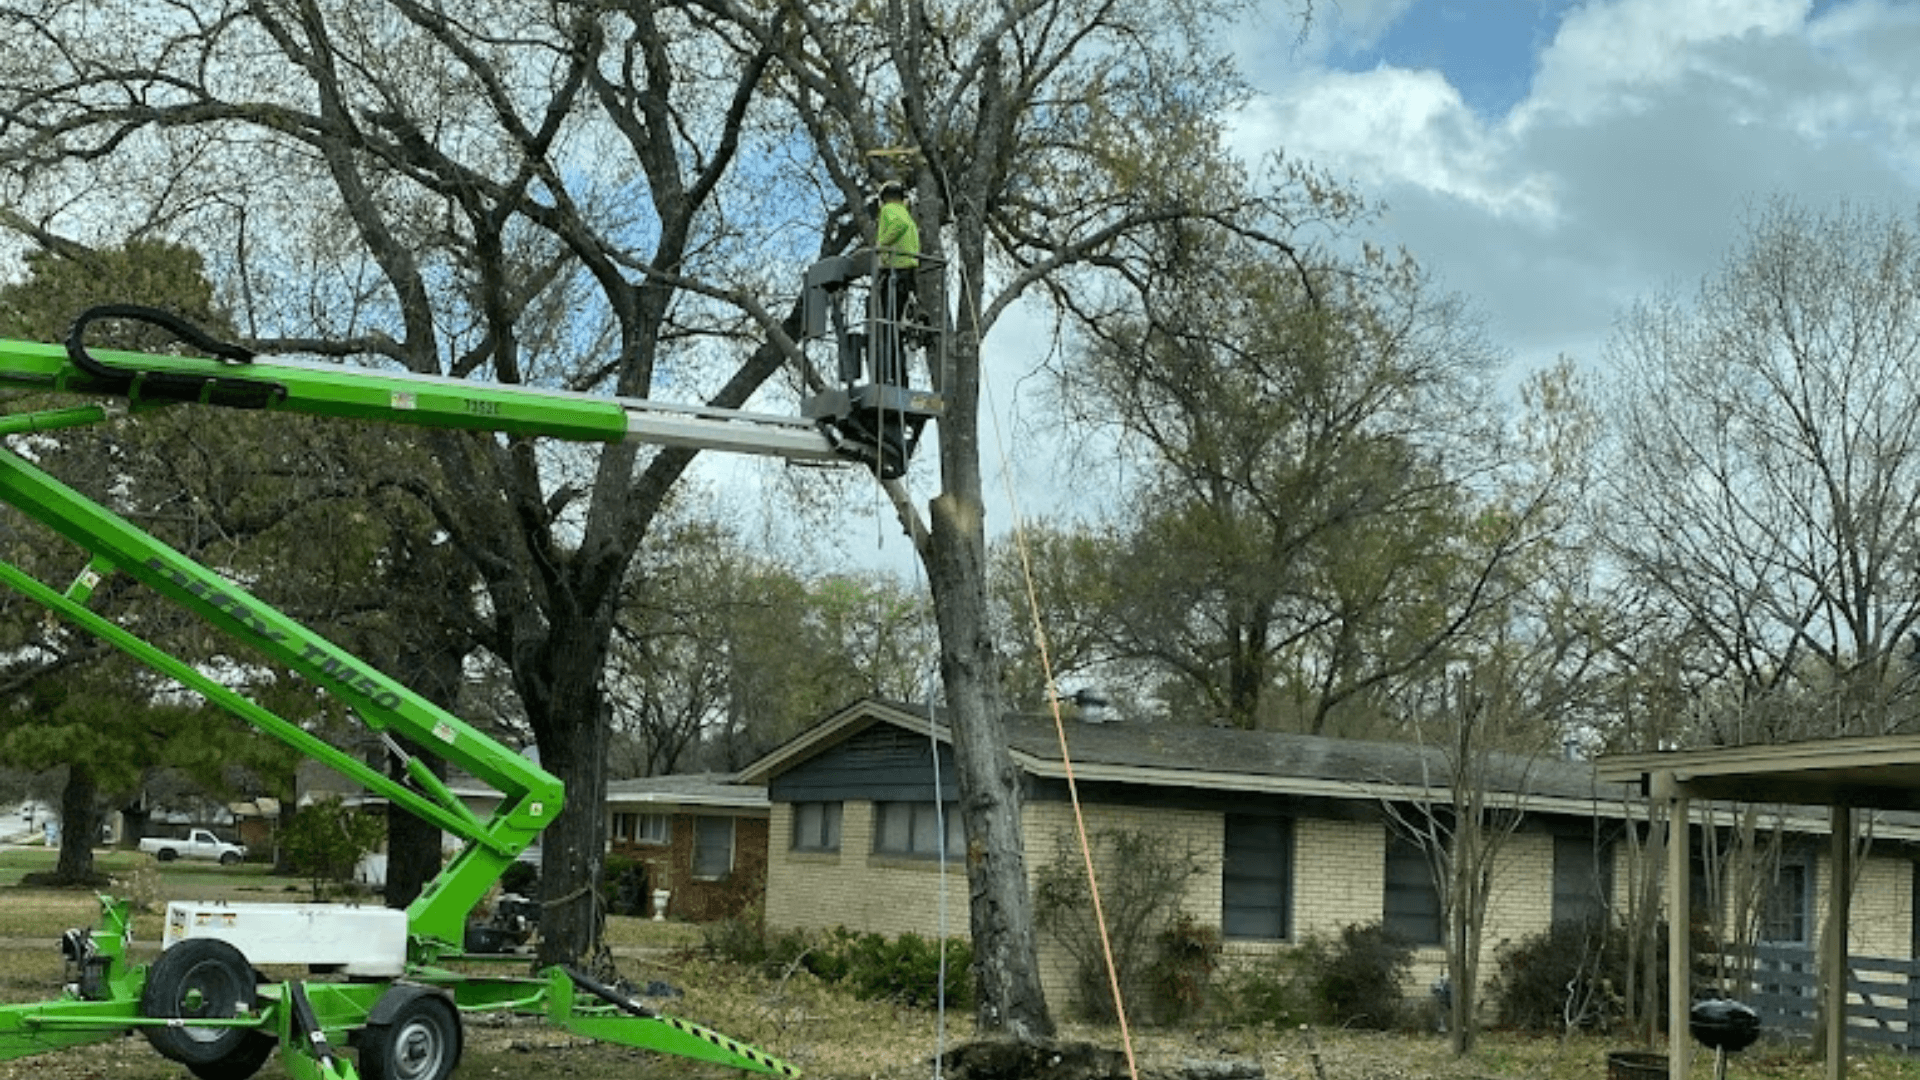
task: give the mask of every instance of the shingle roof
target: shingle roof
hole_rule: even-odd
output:
[[[765,786],[739,783],[739,774],[710,772],[694,774],[674,774],[608,782],[607,801],[609,805],[642,804],[673,804],[691,806],[723,807],[766,811],[770,806]]]
[[[1448,757],[1437,747],[1406,743],[1371,742],[1282,732],[1129,723],[1089,723],[1069,720],[1065,725],[1067,752],[1076,766],[1101,765],[1163,773],[1171,781],[1183,772],[1208,777],[1233,776],[1403,788],[1445,788],[1450,774]],[[1503,791],[1586,799],[1597,796],[1615,800],[1625,793],[1624,784],[1597,785],[1590,763],[1550,756],[1490,753],[1479,773],[1488,786]],[[1051,719],[1017,715],[1007,719],[1008,743],[1015,750],[1046,762],[1063,762],[1059,731]]]
[[[1436,747],[1404,743],[1370,742],[1290,733],[1149,723],[1066,721],[1067,753],[1051,718],[1015,714],[1004,718],[1006,736],[1017,763],[1031,774],[1050,777],[1064,776],[1069,756],[1078,777],[1144,784],[1234,790],[1289,790],[1358,798],[1374,798],[1384,789],[1431,792],[1446,789],[1449,772],[1446,756]],[[1597,798],[1616,804],[1633,793],[1626,784],[1598,784],[1590,763],[1545,756],[1494,754],[1487,759],[1481,782],[1498,791],[1587,802]],[[760,783],[874,723],[887,722],[926,732],[929,721],[927,708],[871,699],[851,705],[741,771],[742,780]],[[944,710],[934,709],[931,723],[936,738],[949,739]]]

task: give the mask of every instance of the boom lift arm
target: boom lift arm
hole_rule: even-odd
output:
[[[93,934],[71,931],[64,946],[74,978],[67,1000],[0,1008],[0,1061],[143,1029],[156,1047],[207,1080],[245,1080],[277,1046],[298,1080],[355,1076],[355,1067],[329,1048],[344,1038],[363,1042],[360,1069],[376,1080],[442,1080],[459,1056],[457,1009],[502,1008],[539,1015],[596,1037],[778,1075],[795,1075],[792,1067],[717,1033],[656,1013],[575,971],[552,969],[536,979],[471,978],[442,966],[460,954],[467,916],[512,862],[557,816],[565,795],[560,780],[231,582],[44,472],[13,449],[0,446],[0,498],[85,550],[88,561],[66,588],[56,588],[0,561],[1,582],[305,754],[463,840],[463,847],[404,913],[404,956],[376,957],[370,970],[405,982],[286,983],[254,992],[252,965],[216,928],[255,916],[169,911],[168,950],[151,969],[127,964],[130,929],[124,905],[103,898],[105,926]],[[633,442],[769,455],[802,462],[863,461],[883,476],[899,475],[925,421],[938,413],[938,397],[902,387],[844,387],[807,406],[811,420],[328,365],[261,359],[150,309],[109,306],[82,315],[65,347],[0,340],[0,388],[84,395],[105,400],[0,416],[0,439],[103,422],[122,413],[186,402],[578,441]],[[498,807],[483,821],[418,760],[408,758],[404,782],[347,754],[92,610],[87,602],[101,579],[123,573],[348,705],[372,731],[408,738],[501,792]],[[81,338],[88,320],[124,316],[160,324],[217,359],[87,350]],[[836,319],[846,379],[847,331]],[[417,1058],[424,1045],[436,1054],[424,1069]],[[259,918],[326,916],[275,911]]]

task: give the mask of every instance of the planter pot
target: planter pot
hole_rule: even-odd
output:
[[[653,921],[664,921],[665,913],[670,897],[670,890],[657,889],[652,892],[653,906]]]

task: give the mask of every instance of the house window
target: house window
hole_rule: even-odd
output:
[[[662,814],[648,814],[618,813],[614,816],[614,839],[638,844],[665,845],[669,843],[671,834],[670,816]]]
[[[1613,846],[1589,835],[1577,836],[1558,836],[1554,838],[1552,922],[1605,923],[1611,892]]]
[[[792,850],[807,852],[839,852],[840,846],[842,803],[838,801],[826,802],[803,802],[793,804],[793,823]]]
[[[1289,818],[1226,815],[1221,889],[1222,905],[1222,930],[1224,937],[1243,939],[1287,939],[1290,935],[1292,834]]]
[[[945,821],[945,853],[950,860],[965,851],[964,837],[956,802],[942,803],[943,813],[936,813],[935,803],[929,802],[880,802],[875,804],[874,854],[923,858],[938,858],[941,853],[941,820]]]
[[[723,878],[729,874],[733,865],[734,835],[734,818],[702,815],[694,818],[694,841],[692,857],[692,874],[695,879],[708,880]]]
[[[1808,931],[1810,902],[1807,865],[1803,862],[1789,862],[1783,861],[1764,900],[1758,939],[1765,942],[1780,944],[1807,944],[1810,940]]]
[[[1755,969],[1755,988],[1759,994],[1809,999],[1815,994],[1814,963],[1810,947],[1811,871],[1804,857],[1782,859],[1763,901],[1757,933],[1758,945]]]
[[[1438,945],[1444,943],[1442,905],[1426,852],[1420,845],[1396,833],[1390,833],[1386,844],[1383,919],[1384,928],[1416,945]]]

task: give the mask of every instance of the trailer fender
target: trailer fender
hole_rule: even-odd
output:
[[[440,989],[412,983],[396,982],[381,996],[367,1016],[366,1026],[374,1026],[392,1023],[406,1005],[417,998],[425,996],[442,997],[450,1006],[456,1004],[451,994]]]

